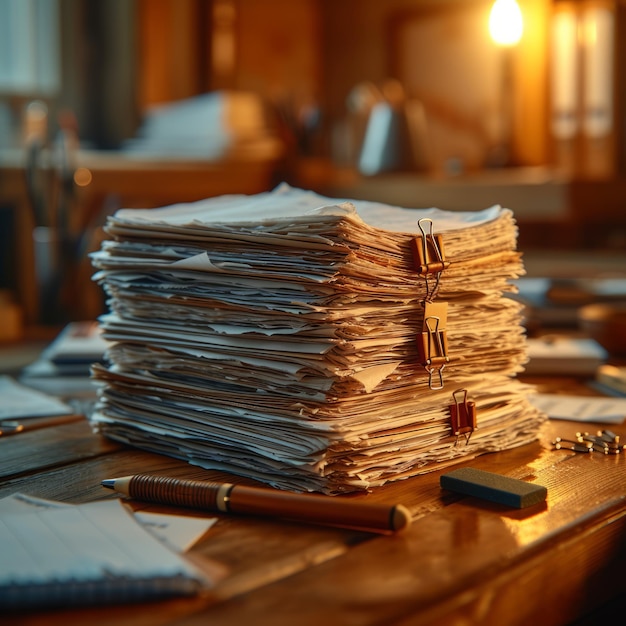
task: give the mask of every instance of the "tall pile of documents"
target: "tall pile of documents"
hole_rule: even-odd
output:
[[[271,192],[252,196],[232,195],[151,210],[123,209],[107,220],[108,239],[93,256],[96,277],[107,293],[110,312],[99,320],[106,339],[114,343],[107,353],[108,364],[93,366],[101,400],[90,418],[98,431],[113,439],[187,460],[195,465],[254,478],[280,488],[333,493],[368,489],[489,452],[514,447],[534,440],[543,417],[527,400],[529,389],[515,377],[527,359],[521,305],[507,295],[523,268],[512,211],[497,206],[477,212],[406,209],[371,202],[334,200],[283,185]]]

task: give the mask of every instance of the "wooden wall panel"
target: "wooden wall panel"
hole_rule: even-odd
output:
[[[140,109],[144,110],[151,105],[191,97],[206,89],[209,83],[209,78],[207,68],[209,51],[207,37],[210,31],[209,14],[210,3],[199,0],[137,0],[138,18],[138,98]]]

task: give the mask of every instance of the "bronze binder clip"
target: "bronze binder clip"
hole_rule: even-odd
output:
[[[413,256],[414,266],[417,273],[425,277],[426,285],[426,301],[432,301],[438,290],[442,271],[450,265],[450,262],[445,260],[442,237],[439,235],[434,235],[433,230],[433,221],[429,218],[422,218],[418,222],[422,235],[411,240],[411,248]],[[429,284],[428,277],[435,275],[435,283],[433,287]],[[423,223],[429,223],[429,228],[427,232]]]
[[[429,374],[429,388],[434,390],[443,389],[443,370],[449,361],[446,329],[447,319],[447,302],[425,302],[425,314],[422,329],[418,342],[418,346],[421,362]],[[438,377],[438,386],[434,382],[435,373]]]
[[[439,274],[450,265],[450,262],[445,260],[443,244],[441,235],[433,233],[433,221],[429,218],[423,218],[418,221],[418,225],[423,235],[415,238],[411,242],[415,270],[422,275],[435,274]],[[427,222],[429,225],[428,233],[423,224]]]
[[[417,222],[423,236],[413,238],[410,243],[414,262],[414,267],[417,273],[424,276],[426,289],[426,296],[422,303],[424,307],[424,318],[421,335],[418,340],[418,347],[422,363],[429,375],[429,388],[434,390],[443,389],[443,370],[449,361],[446,331],[447,317],[447,302],[433,302],[440,285],[441,272],[451,264],[444,257],[442,237],[433,233],[433,221],[429,218],[422,218]],[[434,287],[429,282],[429,276],[435,276]],[[435,375],[438,376],[438,383],[434,383]]]
[[[449,361],[448,353],[447,338],[445,328],[440,328],[442,321],[439,317],[431,316],[424,319],[424,329],[421,334],[418,343],[418,347],[422,364],[425,368],[429,375],[429,388],[433,390],[443,389],[443,371],[446,365]],[[434,378],[435,373],[438,377],[438,385],[435,387]]]
[[[453,394],[453,402],[450,406],[450,420],[452,432],[457,438],[455,445],[458,443],[458,439],[461,435],[465,435],[466,445],[468,444],[472,434],[477,427],[475,402],[467,400],[467,389],[458,389]]]

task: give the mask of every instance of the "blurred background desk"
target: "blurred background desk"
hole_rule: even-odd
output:
[[[626,202],[626,179],[617,177],[603,180],[586,180],[573,178],[552,167],[540,166],[485,169],[453,176],[433,175],[422,172],[388,172],[373,176],[361,176],[354,168],[335,168],[323,159],[304,159],[295,164],[294,179],[300,187],[313,189],[326,195],[384,202],[401,206],[422,208],[435,207],[447,210],[468,211],[480,210],[495,204],[511,209],[520,227],[519,247],[523,250],[529,249],[552,250],[604,251],[617,254],[626,250],[626,213],[622,210]]]
[[[258,157],[236,158],[213,161],[205,160],[144,158],[120,152],[80,150],[72,158],[71,213],[69,217],[69,228],[82,237],[82,248],[71,276],[66,277],[72,294],[67,319],[93,319],[102,309],[102,296],[99,288],[91,283],[91,268],[86,254],[98,248],[101,238],[100,228],[109,214],[121,207],[148,208],[179,202],[186,202],[223,194],[240,193],[250,194],[268,190],[275,182],[276,158]],[[2,280],[15,292],[22,307],[27,325],[37,323],[40,315],[33,245],[33,229],[36,225],[26,183],[25,155],[23,151],[10,150],[0,153],[0,212],[3,253]],[[42,153],[40,177],[49,205],[53,206],[59,185],[57,166],[50,153]]]

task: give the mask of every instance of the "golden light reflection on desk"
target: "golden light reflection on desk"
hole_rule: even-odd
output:
[[[561,503],[568,502],[568,514],[572,514],[571,490],[572,482],[581,484],[593,479],[598,464],[618,464],[623,461],[618,454],[614,456],[583,454],[562,450],[556,450],[547,444],[555,429],[555,422],[548,422],[540,435],[543,449],[533,462],[527,464],[528,474],[524,479],[532,482],[534,474],[542,476],[541,482],[548,490],[547,500],[543,505],[519,510],[513,510],[501,516],[503,522],[519,546],[527,546],[545,537],[547,528],[553,523],[548,518],[560,515],[559,508]],[[605,485],[598,485],[598,502],[612,492],[611,483]],[[581,500],[574,505],[580,508],[579,515],[584,515],[585,509],[597,503]],[[564,455],[574,456],[584,462],[568,463]]]

